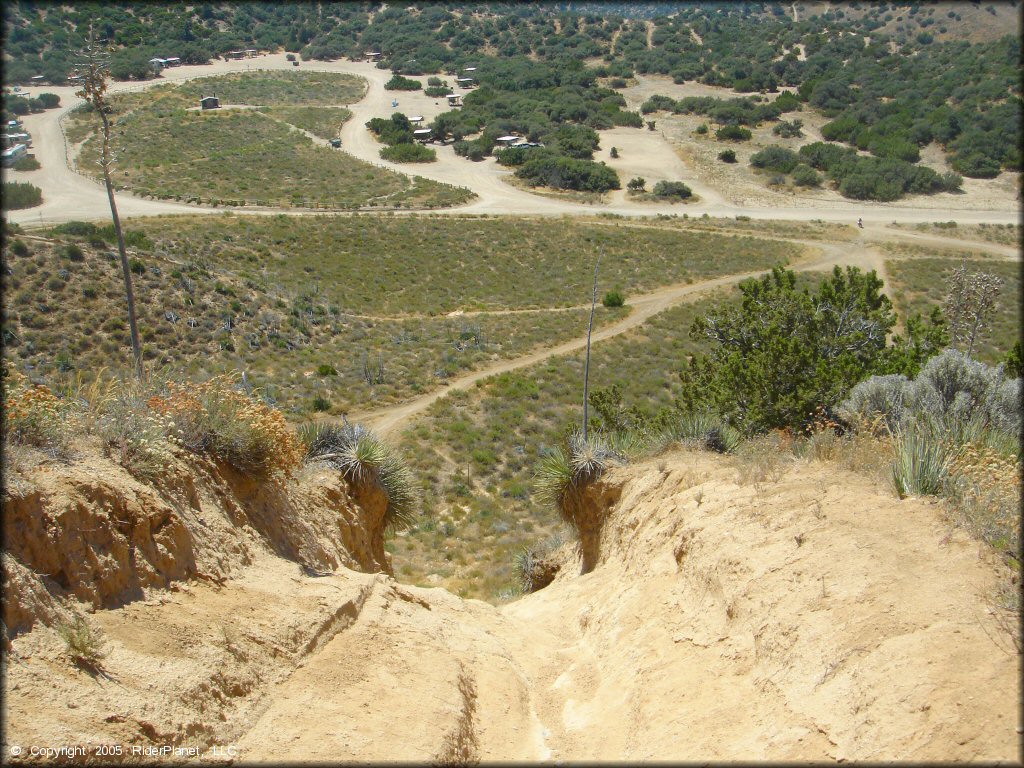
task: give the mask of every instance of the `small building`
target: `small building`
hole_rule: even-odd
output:
[[[182,63],[180,57],[170,57],[163,60],[166,67],[174,67],[181,66]]]
[[[367,51],[364,55],[367,62],[375,62],[380,61],[382,56],[381,52],[377,51]]]
[[[246,58],[253,58],[257,57],[258,53],[258,49],[246,49],[244,52]]]
[[[474,66],[470,66],[463,69],[463,72],[475,72],[477,68]]]
[[[462,94],[448,94],[446,97],[449,107],[455,107],[462,106]]]
[[[474,78],[470,77],[461,77],[456,80],[459,86],[463,88],[471,88],[475,83]]]
[[[421,129],[413,130],[413,136],[415,140],[425,143],[431,139],[432,133],[432,129],[426,128]]]
[[[34,85],[40,85],[44,84],[45,79],[45,75],[37,75],[30,78]]]
[[[495,141],[500,144],[506,147],[509,147],[521,141],[522,141],[522,137],[514,135],[505,135],[507,136],[498,137]]]
[[[411,124],[418,124],[423,122],[424,118],[420,115],[416,115],[414,116],[410,116],[408,119]]]
[[[27,155],[27,146],[24,144],[18,144],[2,151],[2,164],[4,167],[8,167],[14,164],[19,159]]]
[[[236,51],[231,51],[224,54],[225,60],[242,60],[245,56],[245,50],[238,50]]]
[[[219,100],[215,95],[210,96],[203,96],[200,101],[200,106],[202,110],[216,109],[220,107]]]
[[[150,67],[153,71],[158,72],[163,69],[166,65],[166,59],[155,57],[150,59],[148,63]]]

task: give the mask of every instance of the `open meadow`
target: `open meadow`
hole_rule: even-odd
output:
[[[341,209],[376,208],[430,208],[467,202],[472,192],[418,177],[406,177],[333,149],[326,143],[337,136],[351,112],[343,107],[362,98],[366,86],[361,78],[343,73],[282,72],[232,73],[141,91],[112,98],[117,140],[118,187],[143,197],[230,206],[269,206]],[[97,176],[100,144],[96,137],[97,121],[87,110],[77,110],[70,115],[65,131],[70,143],[81,144],[76,163],[81,170]],[[198,110],[199,98],[215,94],[222,104],[220,109]]]

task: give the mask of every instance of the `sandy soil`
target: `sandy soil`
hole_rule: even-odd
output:
[[[991,600],[998,568],[979,545],[952,530],[929,501],[895,501],[890,491],[833,465],[779,458],[771,476],[751,476],[728,458],[682,451],[610,473],[601,483],[602,496],[615,499],[601,535],[596,568],[585,576],[571,551],[552,586],[500,609],[438,590],[401,586],[385,575],[338,569],[320,577],[265,549],[223,583],[183,582],[89,617],[109,649],[100,675],[70,665],[56,632],[40,626],[13,639],[5,679],[5,762],[24,762],[31,747],[117,745],[126,751],[121,762],[140,762],[127,750],[176,746],[194,749],[203,762],[320,762],[496,760],[846,761],[1011,761],[1019,759],[1019,657],[1008,616]]]
[[[692,142],[686,116],[658,117],[661,145],[638,129],[609,131],[608,140],[627,150],[615,167],[625,179],[644,174],[654,180],[678,173],[702,197],[701,201],[685,208],[688,213],[776,219],[847,221],[856,216],[870,222],[892,221],[897,210],[900,221],[914,222],[956,219],[966,222],[1015,223],[1018,217],[1017,174],[1004,174],[994,181],[970,180],[964,184],[968,194],[918,197],[892,204],[871,204],[844,200],[832,191],[798,196],[772,193],[742,175],[743,157],[724,178],[720,164],[714,157],[721,148],[715,141]],[[451,211],[499,214],[584,215],[593,213],[593,206],[532,194],[502,181],[510,173],[490,159],[476,164],[455,156],[451,147],[438,147],[438,162],[411,167],[383,162],[379,157],[380,144],[365,130],[364,123],[373,116],[388,116],[396,109],[430,119],[447,108],[444,102],[411,92],[385,92],[383,85],[391,74],[365,62],[302,62],[303,69],[352,73],[366,78],[369,86],[364,100],[349,106],[354,115],[341,130],[345,152],[377,165],[472,189],[479,198]],[[44,203],[36,208],[10,212],[10,220],[23,224],[51,224],[74,219],[100,219],[110,214],[102,186],[68,169],[67,152],[58,119],[78,103],[72,87],[47,88],[61,97],[62,108],[26,117],[24,126],[33,135],[34,151],[42,167],[17,178],[34,183],[43,190]],[[261,69],[292,69],[283,54],[272,54],[246,62],[224,62],[166,70],[162,79],[145,84],[115,84],[110,91],[132,90],[156,84],[225,73]],[[623,93],[634,106],[655,92],[670,95],[734,95],[730,90],[690,83],[678,86],[665,77],[645,76]],[[143,199],[120,192],[117,202],[123,217],[185,212],[212,212],[225,210]],[[622,215],[652,215],[667,212],[664,204],[628,201],[622,193],[610,197],[603,210]],[[245,209],[245,213],[268,214],[280,211]],[[289,215],[306,215],[293,209]]]

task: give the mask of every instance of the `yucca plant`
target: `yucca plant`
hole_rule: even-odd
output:
[[[721,453],[732,453],[737,447],[741,439],[740,432],[717,415],[704,411],[699,411],[682,414],[663,430],[663,440],[695,445],[705,449]]]
[[[534,479],[534,489],[540,502],[554,505],[566,522],[578,528],[577,515],[581,492],[587,484],[597,479],[613,464],[621,463],[624,457],[609,447],[601,436],[592,434],[585,438],[580,431],[574,431],[569,437],[565,448],[556,448],[542,458]]]
[[[943,488],[947,476],[950,459],[947,442],[930,425],[912,422],[906,425],[894,428],[892,435],[895,449],[896,457],[892,470],[893,481],[899,497],[930,495],[938,494]]]
[[[322,422],[303,426],[300,430],[300,438],[306,447],[306,462],[323,462],[336,469],[351,482],[358,486],[376,485],[387,497],[384,525],[392,530],[404,529],[413,524],[421,501],[421,490],[407,464],[392,448],[368,429],[360,425],[352,425],[346,421],[341,425]]]

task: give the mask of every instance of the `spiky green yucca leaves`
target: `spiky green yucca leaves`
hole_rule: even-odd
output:
[[[321,461],[333,467],[349,480],[358,485],[376,484],[387,496],[386,527],[397,531],[413,525],[421,500],[421,490],[407,464],[394,450],[371,431],[359,425],[346,424],[340,425],[322,423],[306,425],[300,429],[300,436],[307,448],[306,462]]]
[[[718,416],[706,411],[698,411],[683,414],[664,429],[665,442],[674,441],[699,446],[703,448],[721,453],[729,453],[735,450],[741,439],[740,432]]]
[[[586,440],[579,431],[570,434],[565,448],[556,448],[541,459],[534,480],[534,487],[537,498],[542,502],[554,505],[565,521],[576,526],[575,511],[582,489],[589,483],[599,478],[608,467],[623,461],[623,457],[612,449],[601,436],[591,434]]]
[[[896,451],[896,457],[892,470],[893,481],[899,497],[930,495],[937,495],[942,489],[947,477],[950,458],[948,452],[947,444],[936,430],[928,425],[913,422],[908,425],[895,428],[893,432],[893,440]]]

